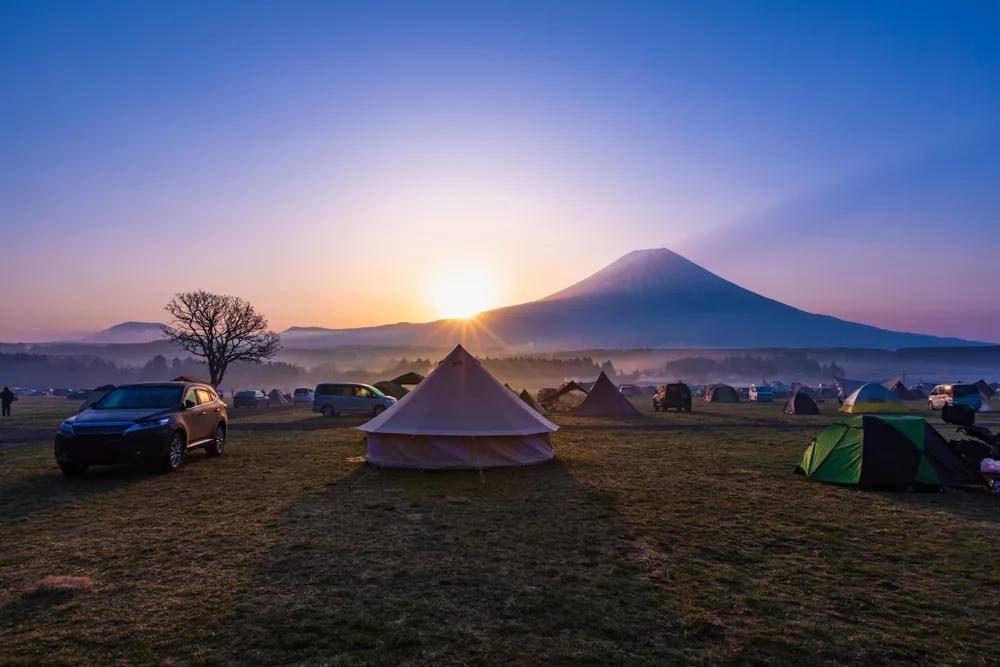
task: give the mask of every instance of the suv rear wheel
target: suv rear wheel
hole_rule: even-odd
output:
[[[226,429],[224,424],[220,422],[217,426],[211,443],[205,447],[206,452],[208,456],[215,457],[221,456],[224,452],[226,436]]]

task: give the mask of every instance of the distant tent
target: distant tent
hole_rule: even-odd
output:
[[[401,385],[410,385],[408,386],[418,385],[426,378],[418,373],[412,371],[403,374],[389,381]]]
[[[894,378],[883,383],[883,386],[904,401],[909,400],[916,400],[920,397],[914,398],[913,393],[906,387],[901,378]]]
[[[575,381],[569,381],[553,393],[549,393],[542,398],[541,405],[547,410],[566,410],[574,408],[581,404],[585,399],[588,391]]]
[[[707,387],[705,393],[705,402],[734,403],[739,402],[739,394],[732,386],[725,384],[712,384]]]
[[[602,371],[587,396],[581,404],[572,410],[571,414],[581,416],[605,416],[609,417],[622,416],[637,416],[641,414],[628,400]]]
[[[909,390],[909,400],[914,401],[925,400],[928,396],[919,386],[915,386]]]
[[[284,394],[277,389],[273,389],[268,395],[271,406],[278,405],[285,405],[289,403],[288,399],[286,398]]]
[[[863,489],[895,488],[900,489],[916,484],[935,486],[957,486],[982,484],[976,471],[970,470],[948,446],[940,434],[920,416],[881,416],[869,415],[847,418],[828,427],[807,447],[797,470],[809,478],[832,483],[856,485]]]
[[[879,413],[904,413],[909,411],[900,398],[880,384],[868,383],[859,388],[846,398],[840,408],[840,412],[850,414]]]
[[[558,428],[509,391],[485,369],[479,361],[459,344],[423,382],[393,406],[361,426],[359,430],[366,432],[367,462],[377,466],[424,469],[475,469],[502,466],[518,466],[546,462],[554,457],[549,435]]]
[[[982,397],[988,399],[993,397],[996,393],[992,387],[983,379],[981,379],[974,384],[978,389]]]
[[[818,415],[819,411],[817,403],[808,395],[800,391],[793,394],[786,403],[784,410],[784,414],[795,414]]]
[[[540,414],[545,414],[544,410],[531,395],[527,390],[523,388],[518,397],[533,409]]]
[[[373,386],[384,394],[399,399],[400,399],[410,392],[400,384],[393,381],[381,381],[374,384]]]

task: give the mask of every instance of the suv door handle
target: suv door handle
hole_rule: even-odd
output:
[[[205,415],[207,411],[202,411],[197,414],[201,415]]]

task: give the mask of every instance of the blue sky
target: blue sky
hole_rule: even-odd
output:
[[[551,294],[634,248],[663,246],[679,249],[727,278],[800,307],[926,332],[982,338],[1000,327],[1000,299],[987,269],[976,272],[974,288],[952,289],[939,278],[941,267],[984,266],[1000,255],[997,148],[1000,137],[1000,12],[996,3],[606,3],[10,2],[0,5],[0,256],[9,289],[0,297],[0,339],[37,339],[96,329],[125,319],[156,320],[172,292],[199,287],[243,295],[258,304],[277,325],[357,325],[437,317],[442,283],[479,280],[485,304],[502,305]]]

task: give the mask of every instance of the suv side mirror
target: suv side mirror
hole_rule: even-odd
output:
[[[195,401],[191,399],[188,399],[184,401],[184,406],[187,410],[188,409],[195,407],[196,405]]]

